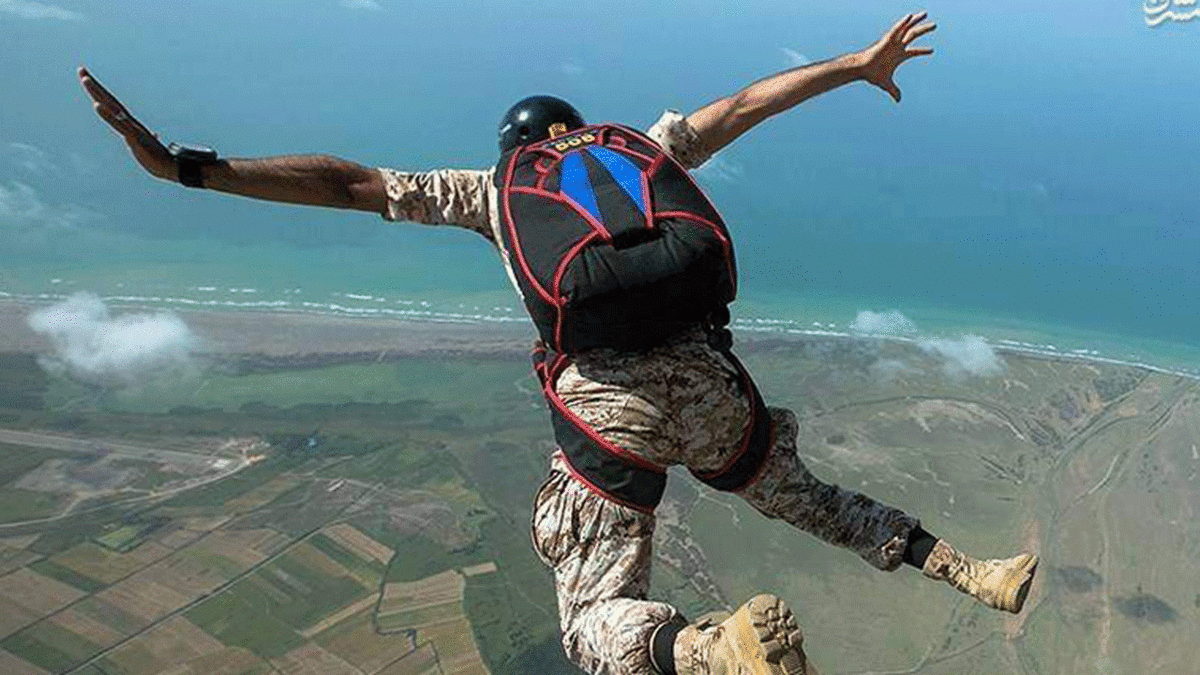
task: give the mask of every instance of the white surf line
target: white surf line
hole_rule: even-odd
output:
[[[297,305],[284,300],[239,302],[155,296],[132,296],[110,295],[101,299],[137,303],[154,302],[195,307],[244,309],[284,313],[298,313],[339,316],[368,317],[384,316],[401,320],[418,317],[428,321],[474,325],[482,323],[533,323],[528,317],[457,313],[428,310],[397,310],[351,307],[336,304],[301,301]],[[1052,344],[1038,345],[1006,339],[983,338],[999,353],[1030,354],[1068,361],[1101,363],[1146,369],[1158,373],[1200,380],[1200,369],[1191,371],[1153,365],[1142,361],[1108,357],[1091,348],[1059,348]],[[921,339],[881,334],[855,334],[833,330],[817,330],[793,327],[803,324],[801,320],[740,317],[731,322],[731,328],[748,332],[796,334],[821,337],[866,338],[916,344]],[[24,294],[0,291],[0,297],[39,305],[66,299],[67,295],[56,293]],[[372,296],[333,293],[342,297],[379,299]],[[231,292],[260,292],[255,289],[230,289]],[[433,307],[428,301],[419,301],[422,307]],[[203,291],[216,287],[197,287]],[[415,301],[396,301],[406,305]],[[504,312],[512,313],[512,308],[503,308]],[[836,324],[823,324],[830,328]]]

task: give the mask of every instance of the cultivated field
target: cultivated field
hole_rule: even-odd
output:
[[[545,415],[523,358],[411,358],[322,367],[318,360],[287,368],[249,361],[243,372],[212,373],[203,393],[160,392],[153,398],[87,396],[46,378],[32,359],[0,359],[0,386],[28,388],[11,399],[26,407],[0,408],[2,423],[32,435],[97,439],[134,457],[0,443],[0,673],[103,675],[325,673],[374,675],[578,673],[563,657],[552,579],[528,545],[528,510],[552,450]],[[1034,549],[1043,559],[1027,612],[1012,618],[983,609],[910,570],[883,574],[779,521],[769,521],[734,497],[706,489],[675,470],[659,513],[652,598],[671,602],[689,616],[737,605],[756,592],[776,591],[796,608],[813,661],[831,672],[1005,673],[1190,672],[1200,589],[1177,580],[1200,578],[1198,457],[1200,393],[1194,381],[1124,366],[1004,355],[1006,370],[996,377],[950,377],[930,355],[910,346],[849,340],[759,341],[743,354],[769,403],[794,409],[800,421],[800,455],[814,475],[914,512],[931,531],[984,556]],[[231,460],[224,473],[198,468],[219,459]],[[180,461],[169,453],[195,453],[195,461]]]

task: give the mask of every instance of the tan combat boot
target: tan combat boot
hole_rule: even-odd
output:
[[[991,607],[1014,613],[1020,612],[1030,589],[1038,561],[1035,555],[1027,553],[1008,559],[978,560],[961,553],[943,540],[938,540],[925,562],[922,571],[928,578],[946,581],[956,589]]]
[[[737,610],[732,616],[725,612],[709,614],[681,630],[675,639],[674,652],[677,675],[815,675],[815,671],[809,669],[802,645],[803,636],[790,610],[782,600],[772,594],[762,594],[753,598]]]

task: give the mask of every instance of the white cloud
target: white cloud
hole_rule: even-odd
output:
[[[743,176],[744,170],[740,164],[726,159],[718,153],[711,156],[708,160],[698,167],[693,172],[697,177],[708,181],[735,182]]]
[[[125,387],[189,374],[196,369],[189,352],[198,342],[183,320],[171,313],[134,314],[112,317],[103,302],[92,293],[80,292],[60,303],[35,311],[28,319],[29,327],[50,339],[55,351],[54,355],[41,357],[40,363],[48,372],[66,375],[81,381],[107,387]]]
[[[0,187],[0,222],[7,220],[26,220],[37,217],[45,208],[32,187],[19,182],[12,182],[10,188]]]
[[[942,357],[945,361],[943,368],[950,375],[968,374],[981,376],[998,374],[1004,370],[1004,366],[992,347],[986,343],[981,336],[967,335],[956,340],[941,338],[923,338],[918,341],[918,345],[927,352]]]
[[[897,310],[891,310],[880,313],[867,310],[859,312],[855,319],[849,325],[849,329],[854,333],[863,335],[888,336],[898,336],[916,333],[917,329],[914,323]]]
[[[84,224],[98,219],[99,215],[73,204],[51,205],[44,203],[33,188],[21,182],[12,182],[8,188],[0,184],[0,236],[9,244],[44,246],[53,242],[54,237],[62,235],[78,235],[85,231]]]
[[[14,162],[27,172],[37,175],[57,174],[61,175],[61,169],[51,160],[46,152],[35,146],[23,143],[11,143],[7,146],[14,156]]]
[[[12,14],[22,18],[33,19],[52,19],[74,21],[81,20],[85,17],[82,14],[55,6],[29,0],[0,0],[0,12]]]
[[[969,335],[954,339],[919,336],[919,331],[915,323],[898,311],[874,312],[869,310],[860,312],[848,326],[852,333],[863,336],[884,337],[906,337],[915,338],[916,343],[923,351],[940,358],[944,372],[952,376],[973,375],[982,376],[998,374],[1004,370],[1004,364],[995,351],[981,336]],[[876,376],[886,380],[911,369],[898,361],[887,361],[876,365]]]
[[[785,56],[789,65],[792,66],[800,66],[809,64],[812,61],[808,57],[796,51],[786,47],[781,47],[780,50]]]
[[[356,9],[380,10],[382,8],[376,0],[340,0],[340,4],[344,7]]]
[[[582,67],[574,63],[567,62],[560,64],[560,71],[569,76],[580,76],[584,71]]]

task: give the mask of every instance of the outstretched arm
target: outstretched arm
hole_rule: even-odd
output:
[[[224,159],[202,168],[204,187],[233,194],[273,201],[351,209],[382,213],[388,208],[385,188],[379,171],[327,155],[304,155],[254,159]],[[82,85],[92,99],[97,114],[124,138],[136,160],[149,173],[160,179],[178,182],[176,162],[158,137],[132,116],[126,108],[83,67],[78,73]]]
[[[810,98],[856,80],[864,80],[885,90],[899,103],[900,91],[891,77],[900,63],[915,56],[931,54],[932,48],[908,48],[915,39],[935,29],[936,24],[924,23],[926,12],[903,17],[875,43],[865,49],[825,61],[791,69],[757,81],[733,95],[716,101],[690,114],[687,119],[710,153],[715,153],[764,119],[789,109]]]

